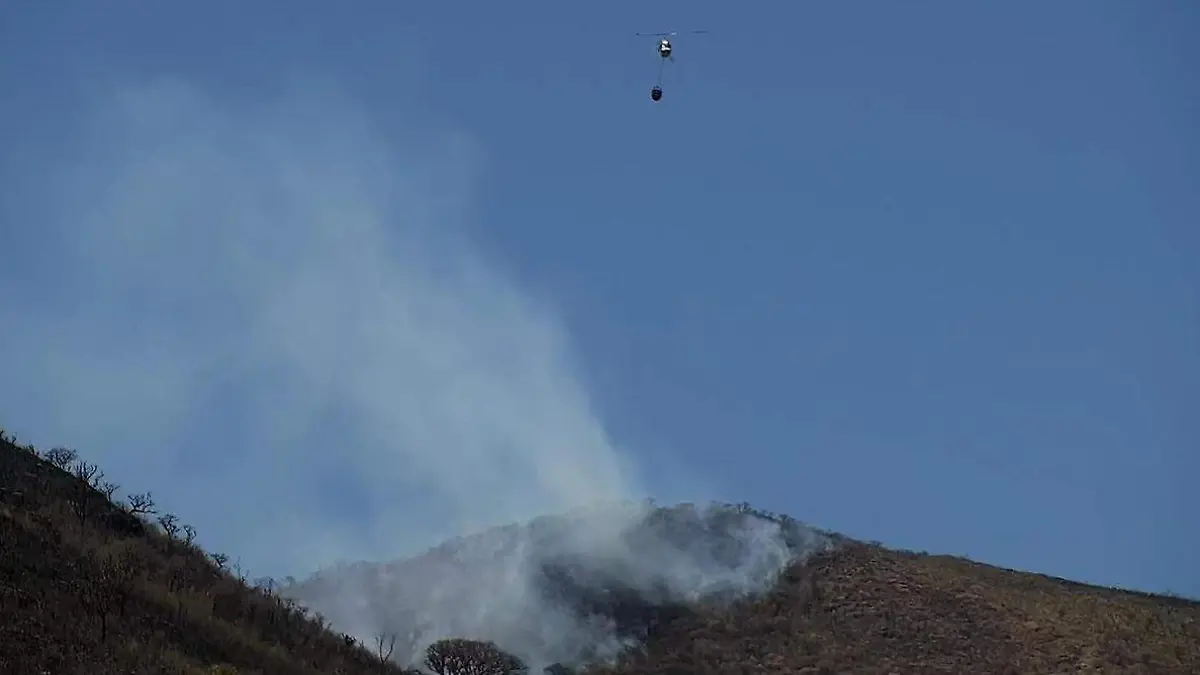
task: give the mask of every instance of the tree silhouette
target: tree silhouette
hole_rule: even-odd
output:
[[[502,650],[492,642],[456,638],[439,640],[426,648],[425,666],[439,675],[516,675],[527,672],[527,666],[517,657]]]

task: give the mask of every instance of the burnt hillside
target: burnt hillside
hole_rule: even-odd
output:
[[[267,675],[398,674],[404,671],[328,628],[324,619],[275,594],[269,587],[252,587],[222,554],[208,554],[192,543],[196,532],[173,515],[157,513],[150,493],[131,496],[123,502],[114,499],[118,489],[97,466],[79,459],[73,451],[57,447],[42,454],[0,432],[0,673],[7,675],[102,675],[108,673],[159,675],[196,675],[223,672]]]
[[[843,538],[784,516],[755,510],[748,504],[712,504],[657,507],[648,502],[621,502],[597,505],[448,541],[422,555],[385,564],[354,564],[327,569],[280,592],[322,612],[339,629],[364,637],[383,630],[403,636],[395,658],[415,666],[425,646],[437,640],[458,637],[495,641],[537,670],[554,663],[577,665],[614,656],[623,649],[650,637],[669,619],[690,611],[695,604],[721,604],[768,590],[781,571],[792,562],[837,545]]]
[[[587,675],[697,675],[745,673],[862,674],[921,673],[1026,675],[1072,673],[1200,674],[1200,602],[1090,586],[1052,577],[997,568],[960,558],[903,552],[855,542],[790,567],[770,594],[725,608],[700,611],[673,622],[643,648],[623,655],[618,665],[590,668]]]
[[[897,551],[858,542],[744,505],[660,506],[620,503],[549,517],[452,540],[416,558],[388,563],[343,565],[281,590],[268,580],[250,585],[223,555],[205,553],[193,543],[195,532],[172,515],[158,513],[148,492],[116,500],[117,487],[95,466],[60,448],[41,453],[4,436],[0,446],[0,674],[308,674],[409,673],[401,666],[428,667],[428,645],[453,646],[467,640],[487,640],[516,657],[495,660],[556,674],[613,675],[984,673],[1200,673],[1200,602],[1108,589],[946,557]],[[368,648],[380,637],[385,658]]]
[[[336,620],[362,618],[376,626],[388,626],[404,638],[396,657],[418,666],[424,644],[451,635],[492,641],[526,661],[536,671],[557,663],[598,675],[686,675],[740,673],[1200,673],[1200,602],[1092,586],[1057,578],[997,568],[961,558],[912,553],[854,541],[745,504],[661,507],[613,506],[604,511],[548,517],[449,542],[421,556],[384,565],[360,564],[329,570],[283,592],[297,594]]]

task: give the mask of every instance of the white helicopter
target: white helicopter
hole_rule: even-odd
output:
[[[685,34],[704,34],[710,32],[706,30],[691,30],[689,31],[676,31],[649,33],[636,33],[634,35],[660,37],[657,49],[660,59],[660,67],[656,85],[651,89],[650,96],[653,101],[657,102],[661,100],[663,94],[662,83],[663,72],[667,61],[674,62],[673,47],[669,37]]]

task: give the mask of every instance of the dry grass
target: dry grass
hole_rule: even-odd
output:
[[[771,594],[730,606],[685,608],[654,625],[644,646],[612,666],[587,668],[587,675],[880,674],[1200,673],[1200,602],[1093,587],[1044,576],[1001,569],[954,557],[922,555],[843,540],[843,546],[789,569]],[[0,434],[0,672],[6,675],[199,674],[330,675],[405,673],[356,642],[328,631],[325,622],[259,584],[251,587],[220,555],[206,553],[191,543],[195,533],[169,516],[155,518],[148,494],[118,504],[99,470],[58,449],[40,454]]]
[[[984,674],[1133,673],[1200,674],[1200,602],[1094,587],[1049,577],[991,567],[960,558],[895,551],[860,543],[852,543],[790,569],[772,595],[724,609],[711,609],[673,623],[651,639],[643,653],[629,655],[616,667],[591,669],[591,675],[691,675],[747,673],[862,674],[923,673]]]
[[[41,454],[0,434],[0,673],[7,675],[99,675],[105,673],[172,675],[212,674],[217,666],[233,667],[241,675],[334,675],[404,673],[350,639],[330,632],[324,621],[263,587],[252,586],[225,565],[225,556],[209,555],[190,542],[195,533],[170,517],[156,516],[149,495],[131,497],[126,505],[114,502],[99,470],[60,449]]]

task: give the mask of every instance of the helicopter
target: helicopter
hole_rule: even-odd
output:
[[[663,94],[662,83],[663,73],[667,61],[674,62],[673,47],[670,37],[686,34],[707,34],[709,30],[691,30],[689,31],[676,31],[645,33],[639,32],[634,35],[643,36],[659,37],[657,51],[660,57],[660,66],[656,84],[651,88],[650,97],[654,102],[661,101]]]

